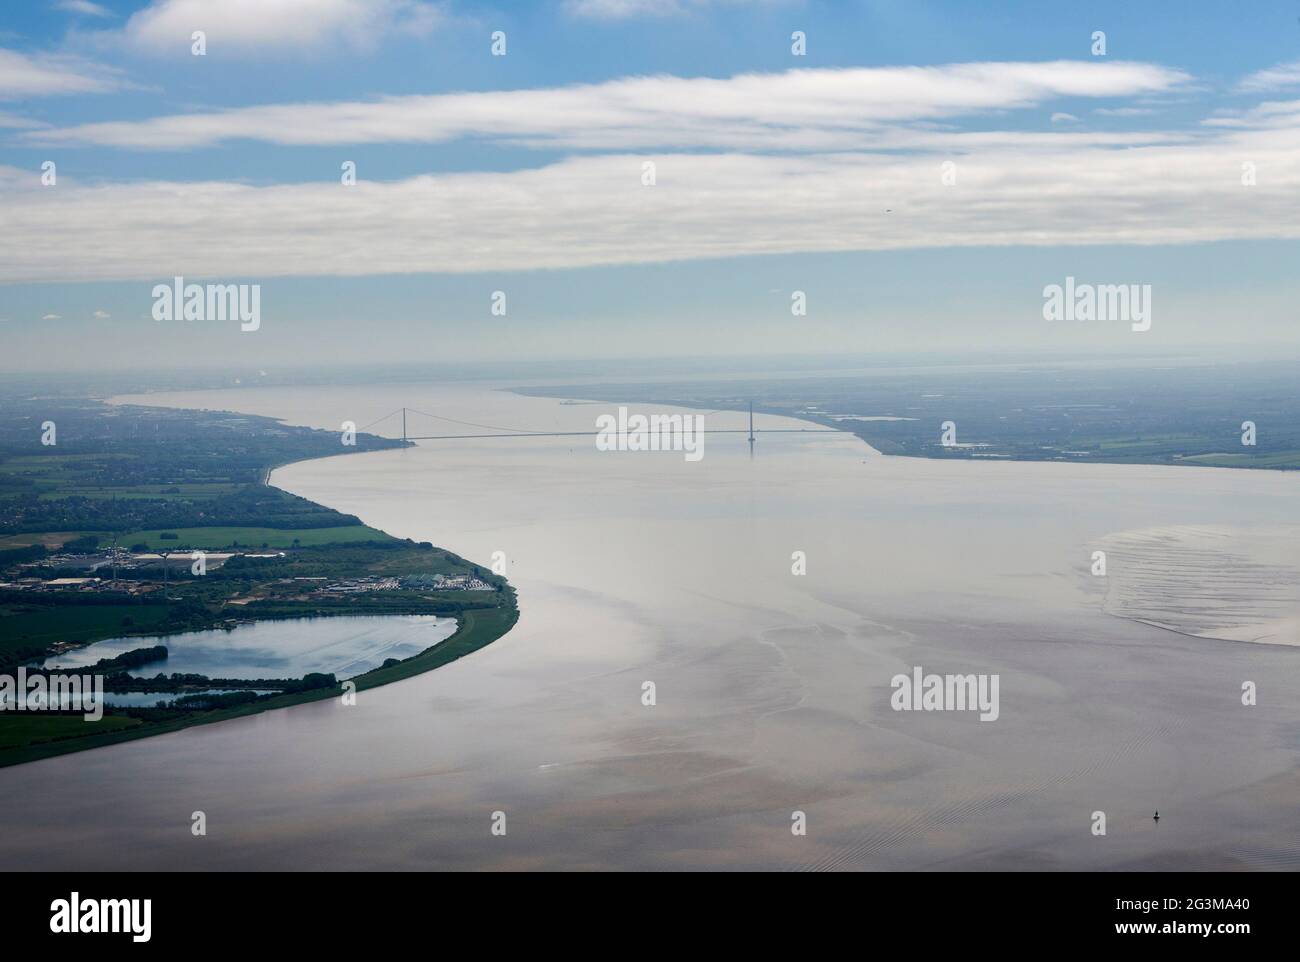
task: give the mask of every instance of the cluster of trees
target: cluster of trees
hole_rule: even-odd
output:
[[[265,687],[272,683],[279,689],[272,694],[261,694],[249,688],[220,692],[197,692],[180,696],[155,707],[137,707],[111,708],[110,713],[156,722],[168,720],[197,711],[212,711],[240,706],[283,694],[337,688],[338,683],[334,674],[310,673],[297,680],[259,681],[231,681],[215,680],[210,684],[219,685]],[[175,678],[205,679],[201,676],[185,675],[172,675]],[[133,684],[133,690],[143,690],[137,679]],[[123,690],[114,688],[107,684],[108,690]]]
[[[101,659],[87,669],[92,672],[107,672],[113,669],[128,669],[168,658],[169,652],[166,646],[159,645],[147,648],[134,649],[110,658]]]
[[[61,498],[44,498],[33,492],[0,500],[0,531],[16,533],[87,529],[117,531],[163,528],[219,527],[314,528],[360,525],[361,521],[354,515],[345,514],[277,489],[259,484],[250,484],[229,493],[210,498],[120,498],[73,495]]]
[[[91,666],[79,668],[66,668],[32,669],[33,673],[39,673],[47,675],[60,675],[88,673],[104,674],[107,690],[123,690],[115,687],[109,682],[131,682],[128,670],[152,662],[166,659],[170,653],[164,645],[155,647],[134,649],[110,658],[101,659]],[[33,660],[42,657],[46,652],[42,649],[32,649],[35,653],[26,660]]]
[[[0,462],[13,456],[36,455],[60,459],[67,455],[78,456],[62,467],[72,483],[97,486],[165,486],[181,482],[259,484],[268,468],[277,464],[341,453],[340,440],[337,432],[285,425],[271,418],[204,411],[109,405],[85,399],[14,396],[0,388],[6,416],[0,427]],[[401,447],[402,441],[358,433],[354,451]],[[57,423],[57,445],[41,445],[42,424],[48,420]],[[16,485],[30,479],[16,473]]]
[[[331,673],[309,673],[300,678],[280,678],[246,679],[214,678],[194,673],[159,673],[152,678],[136,677],[120,671],[105,675],[105,688],[110,691],[135,691],[156,692],[179,691],[187,688],[254,689],[270,690],[276,693],[291,693],[326,688],[337,687],[338,683],[335,675]]]
[[[148,606],[157,606],[167,604],[166,600],[160,597],[143,596],[137,597],[124,592],[97,592],[91,593],[75,591],[50,591],[39,594],[5,589],[0,591],[0,605],[19,605],[28,609],[49,607],[122,605],[127,603]]]
[[[341,449],[337,433],[283,425],[274,419],[198,411],[109,406],[82,399],[12,396],[0,388],[6,416],[0,423],[0,532],[94,530],[116,531],[207,526],[314,527],[359,524],[357,519],[264,485],[265,474],[274,465],[340,453],[400,447],[403,441],[359,434],[354,447]],[[42,445],[43,423],[57,424],[57,444]],[[113,488],[132,488],[130,497],[113,497]],[[25,458],[21,468],[11,469],[7,464],[15,457]],[[186,496],[199,484],[217,487]],[[103,493],[87,497],[87,489],[104,489]],[[156,490],[157,497],[139,497]]]
[[[32,662],[45,656],[47,652],[44,646],[23,645],[19,646],[11,646],[0,651],[0,671],[8,672],[17,667]]]
[[[199,693],[181,696],[169,702],[171,708],[190,711],[223,709],[254,702],[260,697],[257,692],[249,690],[214,693]]]
[[[20,547],[0,550],[0,569],[13,565],[40,560],[48,555],[48,551],[41,543]]]

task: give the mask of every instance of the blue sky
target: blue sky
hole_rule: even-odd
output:
[[[946,350],[981,352],[1294,351],[1300,221],[1300,7],[1293,3],[990,3],[581,0],[493,5],[411,0],[36,0],[0,12],[0,205],[11,214],[0,244],[0,325],[9,347],[0,366],[12,369],[130,365],[145,351],[161,363],[231,364],[439,359]],[[1152,284],[1154,327],[1137,338],[1122,324],[1050,324],[1041,319],[1042,288],[1069,275],[1100,284]],[[262,284],[263,327],[252,335],[208,322],[152,321],[150,289],[179,273],[197,282]],[[808,316],[791,316],[789,296],[806,290]],[[356,162],[360,184],[339,184],[341,162]],[[488,313],[493,290],[508,294],[507,316]],[[207,55],[190,54],[191,30],[206,32]],[[56,161],[58,184],[41,186],[41,164]],[[506,33],[506,56],[491,56],[491,34]],[[807,55],[791,55],[794,30],[807,35]],[[1106,55],[1091,52],[1096,30],[1105,31]],[[656,164],[657,183],[642,183],[644,162]],[[954,163],[955,183],[940,182],[943,162]]]

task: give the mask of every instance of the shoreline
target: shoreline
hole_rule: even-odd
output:
[[[983,463],[1056,464],[1075,466],[1102,465],[1178,469],[1197,468],[1236,472],[1249,471],[1283,474],[1300,471],[1300,467],[1285,465],[1235,463],[1231,464],[1200,463],[1189,457],[1176,456],[1169,461],[1095,458],[1025,457],[1012,454],[964,454],[965,445],[943,450],[957,452],[938,455],[926,451],[886,451],[849,426],[854,425],[917,421],[922,418],[881,415],[830,415],[796,410],[755,407],[754,415],[783,418],[809,424],[820,430],[830,429],[859,440],[872,455],[930,461]],[[713,402],[657,397],[618,400],[583,392],[583,385],[570,383],[552,386],[527,384],[496,388],[523,397],[548,399],[582,405],[603,404],[658,406],[713,413],[724,412],[742,416],[748,412],[742,407],[716,407]],[[577,389],[570,393],[559,393],[560,389],[571,387]],[[610,384],[602,382],[592,387],[605,388]]]
[[[215,710],[196,717],[157,723],[144,729],[136,728],[123,729],[87,736],[65,738],[0,752],[0,769],[155,736],[174,733],[186,729],[341,696],[344,692],[343,685],[330,688],[282,695],[245,705]],[[476,611],[468,611],[457,619],[457,629],[453,634],[422,652],[392,666],[377,668],[351,679],[358,692],[376,688],[434,670],[485,647],[506,634],[518,620],[518,607],[510,609],[509,618],[492,620],[475,618]],[[503,609],[486,609],[484,614],[499,614]]]
[[[175,732],[202,725],[244,717],[344,695],[346,683],[354,685],[357,692],[384,686],[431,671],[481,649],[507,634],[518,621],[519,611],[515,589],[505,582],[509,603],[483,608],[466,608],[439,617],[455,617],[456,627],[452,634],[426,649],[392,665],[382,666],[341,681],[334,686],[273,696],[246,704],[206,711],[187,717],[139,724],[88,735],[72,735],[14,748],[0,749],[0,769]],[[246,623],[347,616],[380,617],[428,613],[422,611],[400,612],[377,612],[363,609],[355,610],[273,615],[265,617],[240,617]],[[277,462],[261,471],[260,486],[292,494],[270,482],[275,471],[291,465],[347,455],[374,453],[369,451],[353,451]],[[206,629],[199,628],[149,634],[141,637],[168,639]],[[106,405],[121,407],[135,403],[119,401],[125,394],[99,399]],[[443,548],[432,548],[475,567],[481,567]],[[106,639],[100,638],[76,647],[86,649]],[[399,542],[405,540],[376,528],[386,537]],[[212,410],[210,409],[162,407],[166,410]],[[400,450],[416,446],[412,441],[395,449]],[[104,717],[134,717],[106,713]],[[233,411],[214,411],[218,413],[240,414]]]
[[[842,854],[883,870],[906,862],[1008,857],[1026,844],[1005,821],[1039,817],[1041,791],[1062,801],[1103,771],[1112,809],[1129,813],[1154,795],[1164,816],[1172,793],[1187,799],[1180,830],[1220,842],[1222,811],[1201,799],[1272,773],[1274,740],[1256,768],[1241,763],[1242,747],[1258,746],[1229,682],[1241,677],[1286,678],[1295,659],[1103,618],[1071,582],[1089,577],[1082,567],[1048,564],[1109,530],[1214,517],[1221,492],[1292,488],[1282,477],[1188,474],[1194,496],[1149,518],[1147,508],[1164,497],[1151,472],[954,467],[872,458],[851,442],[776,434],[752,469],[736,436],[704,460],[711,478],[672,459],[569,458],[563,441],[420,443],[414,455],[286,469],[275,482],[395,532],[430,537],[476,558],[499,546],[531,563],[510,573],[529,603],[530,621],[498,650],[380,697],[369,691],[352,715],[338,703],[206,730],[151,747],[49,763],[85,785],[84,797],[21,806],[11,822],[89,823],[86,861],[112,860],[120,825],[98,822],[92,788],[123,809],[144,842],[133,855],[138,865],[310,866],[342,826],[356,842],[356,866],[417,867],[431,856],[461,865],[466,810],[490,812],[516,797],[531,801],[530,833],[594,863],[631,851],[643,867],[659,867],[700,844],[691,822],[702,801],[723,792],[738,835],[714,839],[697,857],[707,862],[756,845],[755,863],[777,864],[780,838],[766,812],[829,785],[842,791],[816,819]],[[896,716],[872,694],[898,667],[942,658],[961,671],[1005,671],[998,738],[946,716]],[[294,843],[265,854],[227,836],[197,850],[160,816],[180,789],[198,792],[228,817],[254,817]],[[784,531],[754,543],[739,499],[753,478],[758,517],[789,501],[785,520],[815,561],[814,582],[786,579]],[[250,397],[249,411],[291,410],[297,423],[333,424],[367,397],[304,393]],[[947,825],[954,806],[985,802],[952,846],[916,831],[885,852],[857,852],[854,840],[888,833],[900,817]],[[607,854],[570,828],[574,812],[600,826],[645,820],[645,843]],[[549,425],[552,411],[589,424],[598,407],[563,408],[506,395],[499,424]],[[1083,497],[1084,522],[1060,520],[1040,532],[1036,516],[1100,488],[1070,479],[1119,479],[1114,504]],[[1145,849],[1096,854],[1087,834],[1055,853],[1065,867],[1104,868],[1148,855]],[[636,541],[643,517],[675,517],[684,498],[707,523],[677,525],[658,542]],[[1002,511],[1016,517],[1016,537],[976,565],[962,565],[964,549],[1004,529]],[[957,491],[981,508],[959,538],[945,530],[963,522],[926,511]],[[445,406],[416,405],[471,421],[485,395],[428,392]],[[640,511],[641,461],[672,477]],[[813,500],[797,486],[807,456],[832,483]],[[1037,827],[1035,838],[1069,838],[1077,826],[1068,811]],[[635,683],[655,678],[665,712],[640,708]],[[714,547],[746,562],[713,587]],[[751,781],[743,773],[785,766],[789,782]],[[547,521],[516,535],[515,526],[541,509]],[[369,399],[377,408],[397,406],[399,389]],[[323,772],[320,759],[351,757],[353,764]],[[14,861],[37,860],[16,835]],[[1202,749],[1210,765],[1174,767]],[[588,495],[607,479],[615,485],[594,505]],[[855,566],[863,544],[881,553]],[[1265,519],[1279,512],[1252,508],[1241,515]],[[311,786],[314,804],[302,809],[302,785]],[[998,483],[1025,472],[1025,485]]]

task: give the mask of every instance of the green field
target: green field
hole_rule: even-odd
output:
[[[317,528],[283,529],[252,527],[204,527],[161,529],[123,533],[118,539],[119,547],[130,547],[138,543],[145,543],[151,549],[174,549],[185,546],[212,550],[234,546],[259,548],[264,544],[271,548],[307,547],[373,541],[393,541],[391,536],[377,529],[362,524]],[[162,539],[162,533],[176,534],[177,539]]]
[[[40,661],[58,642],[89,643],[115,637],[169,636],[238,622],[345,614],[434,614],[458,618],[457,632],[439,646],[356,679],[359,687],[371,687],[427,671],[479,649],[510,629],[518,615],[514,595],[504,579],[430,543],[395,538],[350,516],[266,484],[272,466],[363,450],[401,449],[406,442],[361,434],[354,449],[341,453],[336,433],[288,426],[272,419],[215,412],[107,406],[90,399],[7,394],[0,388],[7,417],[0,424],[0,578],[21,583],[0,592],[0,664],[11,668]],[[277,679],[282,694],[249,703],[231,697],[206,708],[193,705],[109,709],[103,722],[88,723],[79,715],[0,712],[0,767],[340,695],[343,687],[326,674],[306,673],[303,678]],[[123,566],[119,585],[38,589],[25,580],[83,572],[84,567],[53,555],[54,551],[103,551],[111,546],[126,550],[172,552],[176,561],[165,566],[146,559]],[[325,582],[379,576],[405,579],[377,590],[345,595],[316,591]],[[435,574],[472,574],[495,586],[491,592],[438,591],[430,579]],[[237,554],[224,564],[193,573],[188,558],[194,549]],[[58,422],[58,447],[42,447],[38,428],[46,419]],[[119,665],[100,665],[98,674],[118,673]]]
[[[43,499],[55,499],[65,497],[156,499],[185,501],[206,499],[232,493],[238,489],[234,484],[212,482],[168,485],[138,485],[122,486],[100,485],[72,485],[60,486],[57,490],[44,492],[39,496]]]
[[[136,727],[142,724],[139,719],[106,715],[97,721],[89,721],[78,715],[26,713],[6,713],[0,728],[0,750],[22,748],[65,739],[111,734]]]
[[[13,610],[16,606],[11,605],[0,609],[0,651],[33,646],[46,646],[55,642],[86,642],[100,640],[163,625],[171,613],[170,605],[112,604],[98,605],[33,607],[29,610]]]
[[[85,454],[67,454],[57,457],[43,454],[9,457],[4,462],[4,475],[10,485],[16,482],[29,482],[37,486],[43,493],[61,497],[66,489],[77,486],[86,473],[98,466],[128,460],[130,456],[105,453]]]
[[[102,543],[106,545],[111,542],[111,533],[99,531],[58,531],[56,532],[45,532],[10,534],[0,536],[0,549],[13,548],[36,544],[42,544],[51,549],[56,549],[68,541],[87,535],[93,535],[99,537]]]
[[[54,455],[47,454],[10,457],[4,461],[4,473],[0,480],[0,497],[24,490],[23,481],[36,485],[41,499],[56,499],[65,497],[112,498],[140,498],[174,500],[206,499],[229,494],[237,490],[240,485],[219,479],[148,484],[91,483],[86,480],[105,465],[119,464],[131,461],[133,456],[125,454],[95,453]]]

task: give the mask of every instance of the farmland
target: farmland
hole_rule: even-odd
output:
[[[358,676],[358,686],[371,687],[431,669],[483,647],[508,630],[518,616],[513,591],[503,578],[430,543],[399,539],[347,515],[267,485],[270,468],[294,460],[400,447],[404,442],[362,434],[347,448],[334,433],[285,426],[272,419],[214,412],[111,405],[87,398],[11,395],[1,398],[8,416],[0,424],[0,674],[39,664],[48,655],[106,639],[152,638],[263,621],[341,615],[435,615],[456,618],[456,633],[425,651]],[[170,707],[108,707],[100,722],[68,714],[0,712],[0,766],[336,695],[341,682],[331,674],[310,674],[300,679],[266,679],[270,693],[239,692],[169,703]],[[132,679],[119,666],[105,666],[115,689],[140,687],[183,695],[228,689],[232,680],[185,676]]]

